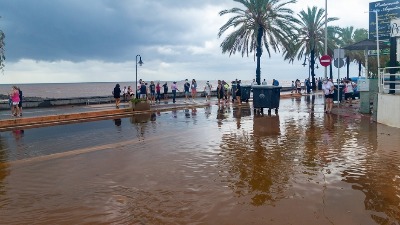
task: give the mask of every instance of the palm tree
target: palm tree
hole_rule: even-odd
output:
[[[233,8],[229,10],[224,10],[219,13],[221,17],[226,14],[235,14],[220,29],[218,34],[220,38],[223,33],[230,28],[236,29],[221,42],[222,53],[228,53],[231,55],[241,51],[242,57],[256,51],[257,62],[256,77],[256,82],[260,84],[261,77],[260,62],[263,46],[264,46],[270,58],[272,50],[275,52],[280,51],[280,47],[287,48],[289,47],[288,38],[291,34],[292,22],[296,20],[292,17],[293,12],[290,8],[285,8],[287,4],[296,3],[296,0],[233,0],[236,2],[241,3],[244,7],[244,9],[238,8]]]
[[[314,67],[315,63],[315,59],[319,57],[324,54],[325,30],[325,21],[324,16],[325,11],[314,6],[313,8],[308,7],[307,11],[302,10],[298,15],[299,19],[295,21],[295,27],[296,33],[295,37],[292,41],[292,45],[288,52],[284,52],[284,57],[290,61],[292,61],[297,57],[298,61],[305,57],[309,56],[310,60],[310,66],[312,78],[312,87],[314,91],[316,87]],[[329,26],[327,31],[329,36],[328,41],[328,51],[333,53],[333,50],[336,46],[337,41],[338,27]],[[338,20],[338,18],[332,17],[327,19],[327,23]]]
[[[356,29],[352,26],[348,27],[339,29],[341,30],[340,35],[340,39],[342,46],[347,46],[363,40],[367,39],[368,35],[368,31],[365,29]],[[355,61],[359,63],[359,75],[361,75],[361,66],[363,61],[365,61],[364,58],[363,51],[346,51],[346,57],[347,75],[347,79],[349,79],[349,66],[351,61]]]

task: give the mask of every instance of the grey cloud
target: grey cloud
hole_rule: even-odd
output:
[[[50,61],[64,60],[79,61],[87,59],[110,61],[117,61],[135,58],[131,52],[138,52],[152,45],[172,45],[199,44],[205,40],[197,39],[189,39],[185,32],[195,32],[197,23],[202,21],[194,21],[190,18],[183,18],[180,14],[190,9],[194,9],[209,4],[215,4],[215,1],[207,0],[200,1],[196,0],[183,1],[169,0],[164,1],[154,0],[123,0],[119,1],[107,0],[16,0],[1,0],[0,16],[4,17],[0,21],[0,26],[6,33],[6,51],[8,61],[16,61],[22,58]],[[218,3],[233,2],[230,0],[225,0]]]

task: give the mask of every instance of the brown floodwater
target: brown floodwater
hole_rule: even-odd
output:
[[[400,224],[400,130],[371,122],[369,117],[350,113],[340,116],[333,114],[323,114],[323,96],[281,99],[279,114],[257,116],[249,106],[216,106],[140,115],[129,118],[124,118],[0,133],[0,224],[196,224],[390,224]]]

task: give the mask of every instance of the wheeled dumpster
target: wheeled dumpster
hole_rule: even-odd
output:
[[[270,114],[272,109],[275,109],[275,113],[278,113],[279,106],[280,100],[280,91],[282,87],[280,86],[255,85],[257,86],[253,86],[253,103],[254,111],[255,113],[259,112],[263,115],[263,110],[264,108],[268,108],[268,114]]]

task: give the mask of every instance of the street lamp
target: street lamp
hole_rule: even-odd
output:
[[[324,46],[325,44],[324,49],[325,47],[324,52],[325,56],[326,55],[328,54],[327,49],[327,21],[328,23],[327,18],[327,0],[325,0],[325,41]],[[325,67],[324,72],[324,77],[326,80],[327,76],[327,67]]]
[[[311,61],[310,57],[305,57],[303,64],[302,64],[304,68],[307,64],[306,65],[306,60],[308,60],[309,66],[309,75],[308,79],[311,83],[310,79],[311,79],[310,75],[311,77]],[[314,66],[315,69],[319,69],[318,65],[317,63],[315,68]]]
[[[140,55],[136,55],[136,86],[135,84],[136,88],[135,87],[136,94],[136,98],[138,98],[138,94],[137,87],[138,89],[137,78],[137,70],[138,62],[141,67],[143,64],[143,62]],[[139,58],[139,63],[138,60],[138,56]]]

